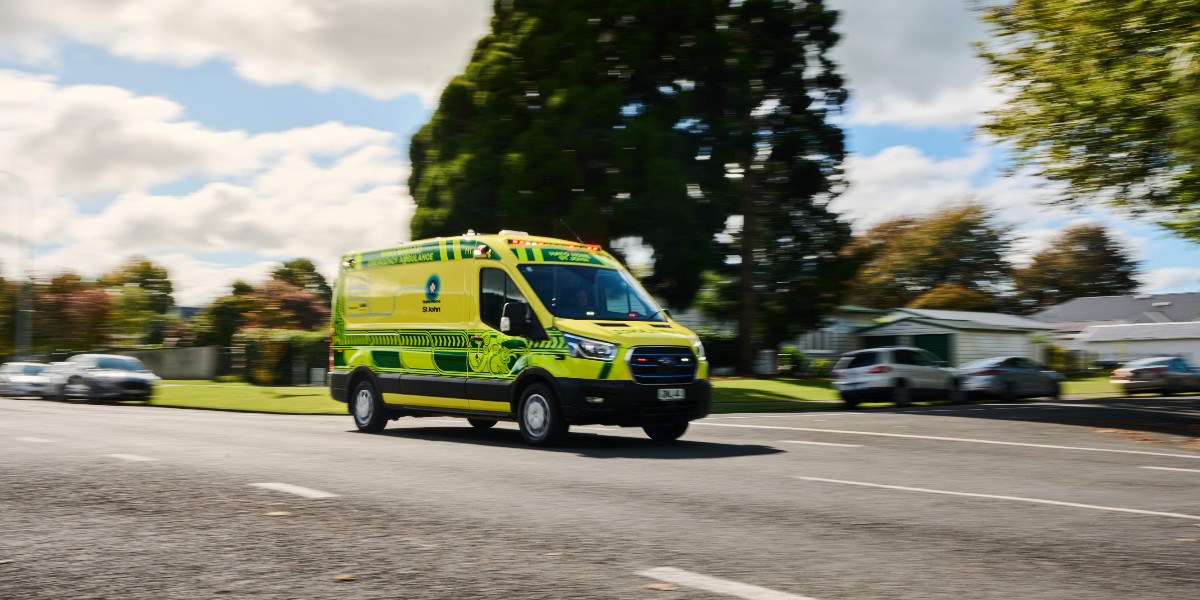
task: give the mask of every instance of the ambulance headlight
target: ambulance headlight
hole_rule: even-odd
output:
[[[570,356],[578,358],[582,358],[605,361],[612,361],[616,354],[616,346],[613,344],[568,334],[564,334],[564,338],[570,350]]]
[[[704,347],[701,341],[697,339],[693,343],[693,349],[695,353],[698,360],[706,360],[706,355]]]

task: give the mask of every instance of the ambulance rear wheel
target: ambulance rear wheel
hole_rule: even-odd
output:
[[[518,422],[520,433],[526,442],[535,446],[550,446],[558,443],[564,438],[569,427],[562,417],[555,395],[549,387],[541,383],[531,385],[524,391],[518,411]]]
[[[649,438],[656,441],[675,441],[685,433],[688,428],[688,422],[674,423],[662,425],[651,425],[643,426],[643,429]]]
[[[467,418],[467,422],[474,428],[483,430],[493,428],[498,422],[494,420],[484,419]]]
[[[349,408],[354,420],[355,424],[359,431],[370,433],[377,433],[383,430],[388,420],[388,416],[382,405],[379,395],[370,380],[364,378],[355,385]]]

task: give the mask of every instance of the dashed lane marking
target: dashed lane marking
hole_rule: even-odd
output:
[[[781,440],[776,443],[798,444],[837,447],[862,447],[861,445],[851,444],[846,444],[822,442],[791,440]]]
[[[53,443],[55,440],[37,437],[29,436],[15,438],[19,441],[27,442],[32,443]]]
[[[105,456],[133,462],[144,462],[155,461],[156,459],[144,456],[132,454],[124,454],[119,453],[115,454],[109,454]]]
[[[1102,448],[1064,446],[977,439],[907,434],[811,428],[725,423],[716,423],[700,421],[693,421],[698,425],[725,427],[813,432],[837,434],[872,436],[972,443],[1049,449],[1130,454],[1195,459],[1200,459],[1200,453],[1194,454],[1178,454],[1143,451]]]
[[[1200,516],[1178,513],[1153,511],[1067,502],[1023,497],[985,494],[900,486],[853,481],[810,477],[795,477],[801,480],[894,490],[945,495],[1003,500],[1052,505],[1103,511],[1128,513],[1195,520],[1200,520]]]
[[[784,592],[731,580],[704,575],[672,567],[656,567],[639,572],[638,575],[664,582],[748,600],[815,600],[811,597]]]
[[[1200,469],[1175,468],[1169,467],[1143,466],[1139,468],[1145,469],[1156,470],[1170,471],[1185,472],[1200,473]]]
[[[339,495],[323,491],[284,483],[271,482],[259,483],[250,484],[254,487],[288,493],[311,499],[317,499],[337,497]]]

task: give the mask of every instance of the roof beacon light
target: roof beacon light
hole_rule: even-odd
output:
[[[489,258],[491,255],[491,247],[482,244],[477,246],[474,250],[473,255],[476,258]]]

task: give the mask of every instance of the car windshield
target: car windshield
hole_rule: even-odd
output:
[[[26,375],[37,375],[41,373],[45,367],[44,365],[24,365],[21,369],[21,374]]]
[[[576,265],[523,264],[519,269],[545,307],[557,317],[572,319],[635,321],[666,321],[662,311],[632,276],[623,270]]]
[[[993,367],[997,365],[999,361],[993,357],[988,359],[982,359],[964,363],[959,366],[960,369],[973,369],[987,367]]]
[[[1124,365],[1125,368],[1132,368],[1152,366],[1166,366],[1174,359],[1170,358],[1165,358],[1159,357],[1157,358],[1146,358],[1135,360]]]
[[[130,358],[115,358],[105,357],[97,359],[96,366],[99,369],[131,371],[145,371],[146,369],[142,363],[136,359]]]

